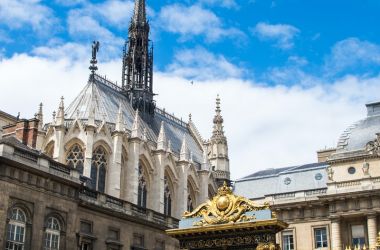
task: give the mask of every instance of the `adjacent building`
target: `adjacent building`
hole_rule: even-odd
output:
[[[318,151],[318,158],[319,162],[310,164],[260,171],[247,176],[235,182],[235,192],[260,203],[266,201],[271,203],[279,218],[289,223],[289,228],[277,235],[283,249],[287,250],[298,249],[328,249],[339,250],[344,249],[348,246],[365,246],[369,249],[375,249],[377,235],[379,231],[380,190],[380,102],[367,104],[367,117],[355,123],[346,129],[340,137],[336,148]]]

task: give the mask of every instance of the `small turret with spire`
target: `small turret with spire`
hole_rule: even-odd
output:
[[[217,95],[216,102],[216,106],[215,115],[213,121],[213,130],[211,138],[209,144],[209,159],[213,170],[216,174],[218,184],[222,185],[224,181],[229,182],[230,176],[229,164],[227,139],[224,133],[223,118],[221,114],[221,103],[219,95]]]

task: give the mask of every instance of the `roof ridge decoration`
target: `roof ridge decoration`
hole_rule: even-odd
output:
[[[204,140],[199,132],[199,131],[196,126],[193,122],[192,120],[192,116],[193,115],[189,114],[189,121],[187,125],[188,128],[190,132],[195,139],[195,140],[199,145],[202,149],[203,147]]]
[[[187,218],[203,217],[203,219],[193,224],[195,226],[203,226],[219,224],[223,224],[241,222],[249,221],[255,219],[255,216],[249,216],[245,214],[246,212],[263,210],[270,209],[269,204],[265,203],[261,206],[256,205],[254,202],[246,198],[239,196],[233,194],[231,187],[228,187],[226,181],[218,190],[217,195],[213,197],[213,199],[206,202],[197,207],[194,211],[190,212],[186,211],[182,217]]]

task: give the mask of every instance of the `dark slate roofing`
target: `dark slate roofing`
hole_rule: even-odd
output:
[[[72,103],[68,107],[65,111],[67,121],[78,119],[83,120],[87,120],[90,114],[91,110],[95,108],[95,120],[114,124],[116,123],[119,105],[121,105],[123,112],[124,124],[127,130],[131,130],[134,120],[135,112],[125,96],[120,92],[121,88],[102,77],[95,75],[95,81],[88,83]],[[140,131],[147,130],[147,137],[149,141],[157,142],[161,121],[164,121],[167,140],[171,140],[172,152],[179,154],[184,134],[188,145],[189,151],[193,156],[193,160],[198,163],[202,163],[202,149],[190,132],[186,123],[171,115],[157,108],[153,123],[149,125],[140,118]]]
[[[236,181],[241,181],[251,179],[262,178],[276,176],[281,174],[292,173],[305,170],[310,170],[326,166],[326,163],[309,163],[311,164],[306,164],[288,167],[277,168],[273,168],[259,171],[252,174],[239,179],[239,180]]]
[[[33,149],[24,144],[16,138],[14,136],[10,136],[8,137],[7,137],[0,139],[0,144],[4,144],[18,148],[31,153],[40,155],[40,151]]]
[[[12,120],[16,121],[17,119],[18,118],[10,114],[0,110],[0,116],[4,116]]]

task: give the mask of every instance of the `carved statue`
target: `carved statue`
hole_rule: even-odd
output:
[[[100,44],[99,41],[93,41],[92,48],[92,60],[94,60],[94,62],[97,58],[97,52],[98,54]]]
[[[223,186],[219,188],[216,196],[211,200],[198,206],[194,211],[190,212],[186,211],[184,214],[184,218],[204,217],[199,222],[195,222],[193,226],[201,226],[219,224],[241,222],[245,221],[249,221],[256,218],[253,216],[249,216],[245,215],[246,212],[251,211],[255,211],[269,209],[269,205],[270,204],[266,203],[262,206],[257,206],[250,200],[233,194],[231,188],[227,186],[226,181]]]
[[[368,142],[366,146],[366,150],[369,154],[373,155],[377,155],[380,156],[380,133],[378,133],[376,134],[377,138],[373,141]]]
[[[329,181],[333,181],[333,178],[334,172],[331,166],[328,166],[326,169],[328,176]]]

